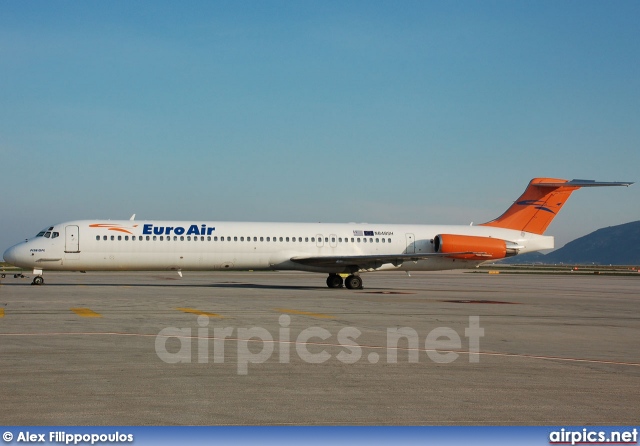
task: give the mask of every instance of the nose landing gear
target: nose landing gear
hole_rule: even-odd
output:
[[[32,285],[43,285],[44,283],[44,278],[41,276],[37,276],[33,278]]]

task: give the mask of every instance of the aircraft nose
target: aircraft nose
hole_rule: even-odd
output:
[[[18,259],[18,247],[17,245],[12,247],[11,247],[6,250],[3,255],[4,261],[15,266]]]

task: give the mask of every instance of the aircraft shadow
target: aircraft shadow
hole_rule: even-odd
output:
[[[329,288],[322,286],[277,285],[269,285],[242,283],[229,284],[227,283],[199,284],[157,283],[156,284],[116,283],[52,283],[48,282],[41,286],[44,288],[49,287],[75,286],[90,287],[161,287],[184,288],[218,288],[222,289],[226,288],[233,289],[256,289],[297,290],[329,290]],[[2,283],[2,286],[27,286],[31,283]]]

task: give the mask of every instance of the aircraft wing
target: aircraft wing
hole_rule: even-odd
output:
[[[391,263],[395,266],[399,266],[406,261],[416,261],[428,259],[436,257],[448,257],[458,255],[474,255],[480,257],[492,257],[488,254],[483,252],[465,251],[466,252],[444,253],[428,253],[404,254],[372,255],[340,256],[293,257],[289,260],[303,265],[324,267],[331,266],[352,266],[360,268],[377,268],[385,264]]]

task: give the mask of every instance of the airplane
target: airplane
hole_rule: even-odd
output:
[[[423,225],[336,223],[276,223],[188,221],[135,221],[135,214],[128,220],[89,220],[71,221],[49,226],[35,236],[7,249],[3,255],[6,262],[25,269],[33,269],[33,285],[44,285],[43,271],[177,271],[181,277],[183,271],[290,270],[327,273],[326,285],[331,288],[363,289],[361,273],[377,271],[430,271],[474,268],[483,263],[530,252],[554,248],[554,238],[543,234],[574,190],[584,187],[615,186],[630,186],[633,182],[599,182],[593,180],[534,178],[520,197],[500,217],[479,225]]]

